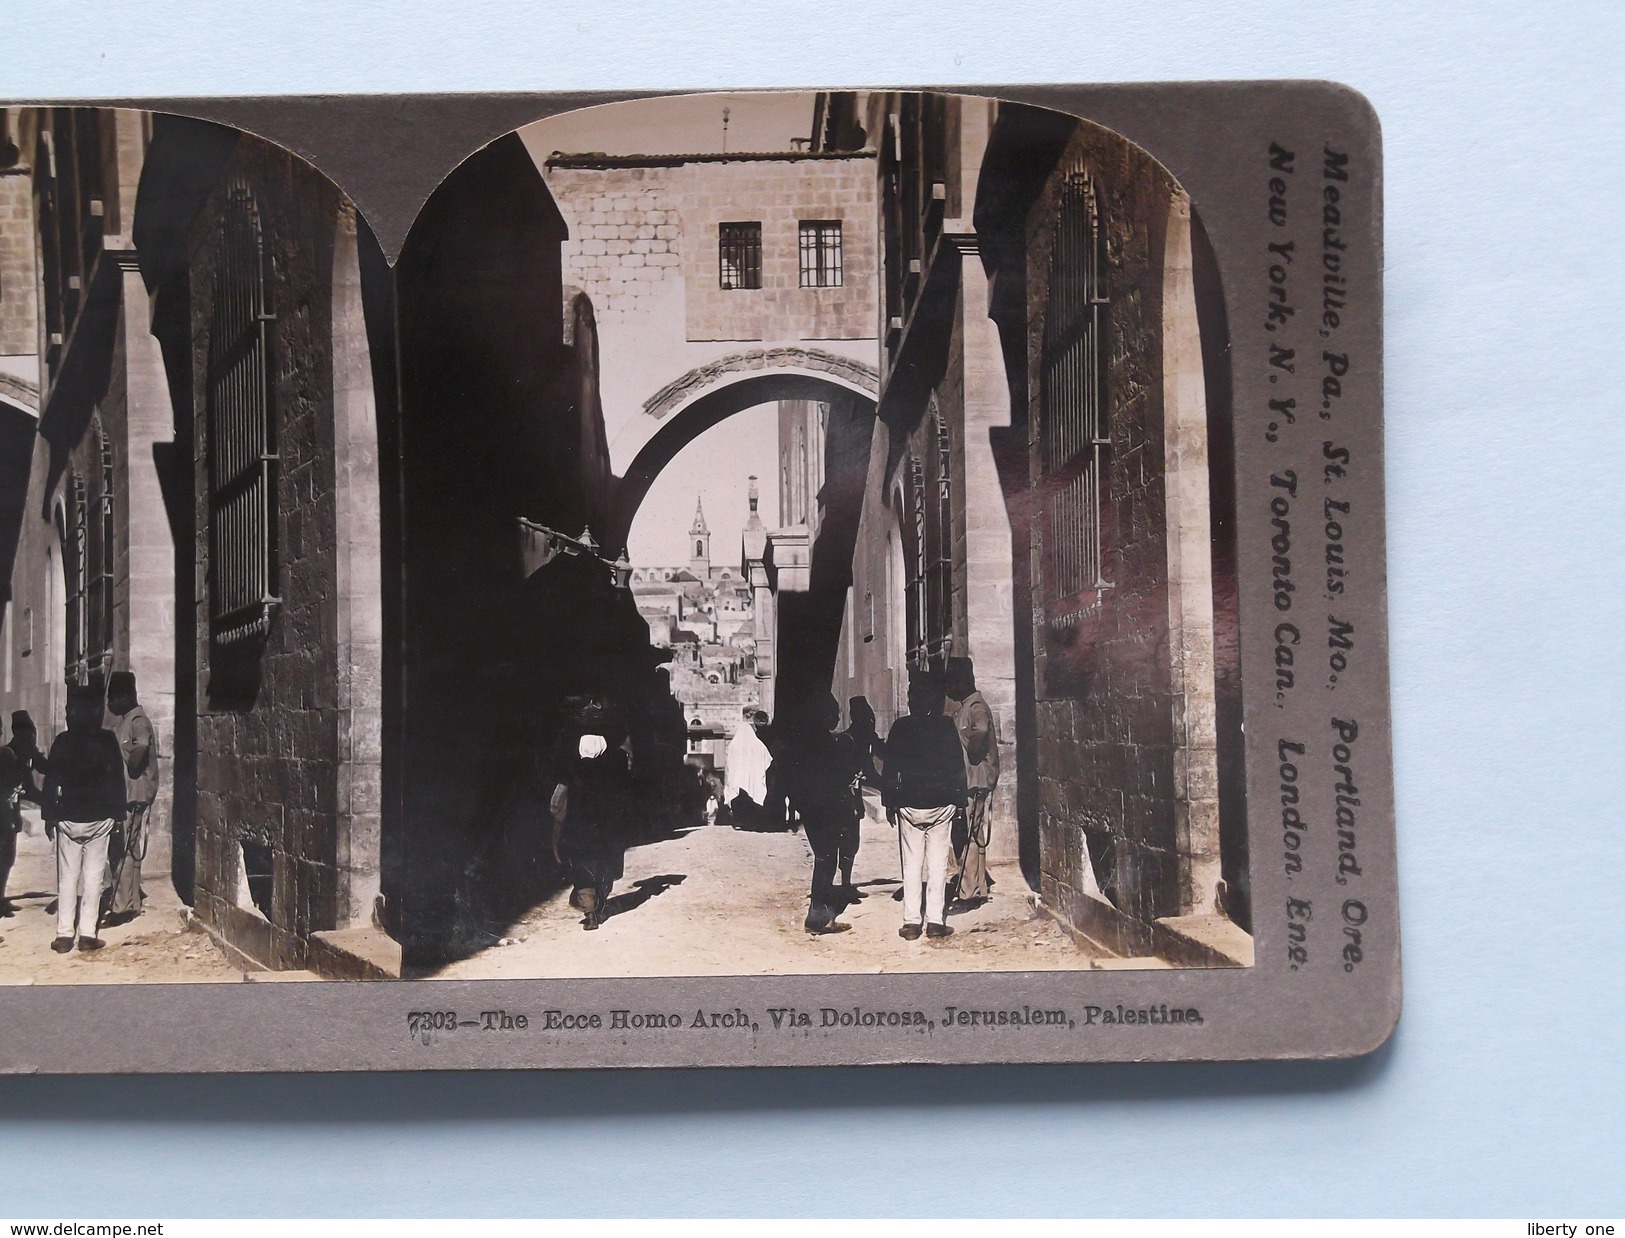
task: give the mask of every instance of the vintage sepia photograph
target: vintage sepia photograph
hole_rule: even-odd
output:
[[[1253,967],[1254,927],[1243,731],[1230,323],[1203,208],[1152,154],[1108,127],[1032,104],[933,92],[844,91],[644,98],[558,113],[497,138],[444,176],[395,253],[338,184],[285,147],[228,126],[166,113],[83,107],[0,108],[0,765],[0,985],[1013,973]]]

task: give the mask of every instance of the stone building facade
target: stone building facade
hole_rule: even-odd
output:
[[[570,233],[561,250],[566,297],[585,291],[596,309],[602,348],[603,402],[614,471],[625,476],[640,451],[680,403],[686,379],[697,391],[712,381],[708,368],[738,360],[756,371],[774,363],[761,349],[801,345],[799,355],[776,358],[787,369],[813,368],[825,356],[837,369],[842,359],[873,367],[877,241],[873,160],[869,152],[780,152],[659,156],[613,156],[532,151],[543,159],[545,177]]]
[[[968,655],[1000,723],[1003,775],[995,804],[993,857],[1018,858],[1045,906],[1077,932],[1117,951],[1212,963],[1250,958],[1234,609],[1228,379],[1217,271],[1186,194],[1149,155],[1108,131],[1051,112],[965,97],[835,94],[820,101],[813,145],[876,148],[882,181],[884,336],[881,391],[837,673],[838,695],[866,695],[884,722],[903,705],[907,671]]]
[[[172,494],[190,563],[170,583],[183,621],[180,640],[184,809],[181,836],[193,850],[191,894],[199,919],[244,960],[276,968],[305,967],[324,934],[370,924],[380,890],[382,652],[377,427],[368,341],[362,310],[355,211],[331,183],[289,152],[255,139],[172,117],[158,117],[137,231],[142,272],[155,295],[152,333],[163,346],[173,407]]]
[[[559,272],[560,219],[537,169],[516,137],[497,142],[464,162],[424,208],[393,270],[341,191],[288,151],[219,127],[159,116],[143,181],[137,241],[174,409],[170,521],[192,564],[170,581],[183,624],[177,831],[196,858],[185,890],[204,924],[248,963],[350,976],[398,975],[477,948],[485,925],[547,877],[533,783],[571,693],[606,692],[632,726],[651,779],[664,750],[681,765],[681,722],[671,712],[633,600],[599,560],[577,556],[526,575],[514,546],[518,520],[606,535],[608,465],[598,392],[596,330],[591,301],[564,302]]]
[[[63,664],[62,632],[54,631],[58,606],[53,586],[60,569],[61,545],[46,514],[44,479],[49,467],[49,444],[38,435],[40,396],[40,360],[39,281],[34,198],[34,171],[39,113],[33,109],[0,108],[0,583],[4,604],[0,628],[0,704],[8,711],[26,708],[47,736],[61,725]]]
[[[1073,923],[1134,951],[1159,944],[1159,931],[1201,945],[1223,942],[1225,881],[1222,874],[1208,407],[1193,266],[1190,200],[1159,166],[1114,135],[1083,126],[1063,147],[1025,219],[1024,315],[1029,474],[1035,494],[1028,528],[1040,842],[1044,894]],[[1085,407],[1071,408],[1063,393],[1075,367],[1093,389]],[[1062,349],[1087,349],[1089,357],[1075,364]],[[1070,315],[1084,325],[1057,328]]]
[[[821,517],[822,495],[826,474],[825,449],[829,430],[830,408],[828,402],[800,399],[778,401],[778,438],[780,459],[779,488],[780,521],[783,526],[804,529],[809,543],[817,539]]]
[[[637,787],[653,821],[677,797],[694,719],[722,738],[751,692],[776,714],[819,692],[867,696],[886,728],[900,709],[909,668],[972,656],[1005,744],[993,853],[1021,860],[1046,905],[1077,931],[1124,951],[1220,958],[1247,917],[1242,819],[1224,332],[1216,266],[1188,198],[1151,159],[1113,134],[1053,114],[980,100],[878,93],[824,98],[809,151],[720,156],[546,158],[512,134],[464,161],[425,204],[393,269],[339,188],[284,149],[217,125],[103,109],[10,109],[0,140],[0,546],[11,558],[4,621],[4,707],[32,709],[47,738],[60,721],[64,684],[133,668],[160,732],[162,795],[149,864],[168,866],[202,922],[245,962],[355,976],[419,973],[482,946],[485,930],[559,878],[547,859],[543,759],[580,694],[606,694],[631,732]],[[692,437],[745,407],[780,406],[786,527],[767,530],[752,498],[738,565],[718,568],[703,524],[686,574],[673,614],[610,567],[649,480]],[[514,543],[521,520],[603,546],[524,569]],[[645,612],[668,614],[669,649],[651,648]]]
[[[610,546],[619,547],[652,480],[696,436],[745,408],[787,400],[824,409],[816,458],[835,487],[810,486],[819,503],[811,524],[747,531],[744,568],[751,577],[759,686],[768,711],[810,692],[827,691],[839,630],[839,606],[848,582],[859,491],[851,460],[867,457],[876,384],[879,218],[874,153],[868,149],[641,155],[582,154],[549,150],[546,121],[523,132],[568,228],[561,250],[565,299],[590,301],[597,316],[604,423],[614,481]]]
[[[0,453],[6,492],[0,506],[0,560],[8,570],[0,708],[29,710],[44,746],[62,725],[66,683],[104,686],[111,670],[132,670],[158,736],[159,793],[151,817],[145,872],[158,881],[170,870],[174,778],[175,662],[174,555],[158,467],[163,446],[172,438],[171,415],[159,349],[147,329],[151,310],[133,242],[133,220],[151,128],[142,114],[109,108],[7,109],[5,145],[18,153],[0,175],[0,402],[6,406]]]
[[[979,688],[997,714],[1003,772],[993,805],[992,855],[1013,860],[1019,851],[1016,657],[1012,604],[1012,537],[996,453],[1011,421],[1009,388],[974,221],[981,166],[997,104],[959,97],[877,94],[827,97],[815,123],[814,145],[861,142],[876,148],[884,235],[882,387],[873,446],[867,460],[863,507],[836,675],[838,698],[865,695],[884,728],[905,710],[910,667],[941,668],[950,655],[973,658]]]

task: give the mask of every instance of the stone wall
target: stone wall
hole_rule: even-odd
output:
[[[875,427],[852,563],[852,577],[837,658],[834,691],[846,715],[851,697],[864,696],[877,716],[877,729],[883,736],[897,718],[906,712],[906,617],[899,512],[889,461],[894,457],[892,428],[882,422]]]
[[[561,252],[566,295],[585,290],[597,311],[601,345],[605,419],[616,471],[623,473],[638,450],[659,428],[658,416],[645,411],[645,403],[662,388],[703,366],[763,344],[817,341],[818,350],[873,366],[877,255],[874,162],[866,156],[819,158],[774,155],[695,159],[653,157],[641,162],[574,156],[548,166],[545,176],[570,232]],[[802,220],[841,220],[844,278],[839,287],[802,288],[799,281],[798,224]],[[722,289],[719,285],[718,224],[754,221],[762,224],[762,288]]]
[[[1168,214],[1163,266],[1164,481],[1167,498],[1168,615],[1171,707],[1173,712],[1175,843],[1180,859],[1179,913],[1210,916],[1217,908],[1220,877],[1218,748],[1216,722],[1214,584],[1206,390],[1191,252],[1191,208],[1188,196],[1176,192]]]
[[[994,456],[992,435],[1010,423],[1009,392],[996,328],[988,317],[987,281],[976,253],[967,254],[962,264],[950,338],[949,365],[934,394],[940,409],[949,416],[953,505],[952,551],[953,573],[951,655],[972,658],[978,689],[995,712],[1000,744],[1000,780],[993,796],[990,853],[995,859],[1015,859],[1018,851],[1017,795],[1018,782],[1011,527]]]
[[[0,170],[0,402],[0,452],[7,486],[22,484],[23,496],[7,495],[7,508],[20,499],[21,510],[8,510],[0,532],[16,538],[10,573],[0,609],[0,697],[6,739],[10,740],[10,710],[26,708],[42,731],[42,744],[56,727],[60,702],[60,662],[50,648],[51,574],[55,561],[54,535],[45,516],[45,479],[49,464],[49,448],[36,434],[39,394],[38,282],[32,197],[31,134],[22,133],[23,112],[19,108],[11,113],[11,133],[23,156],[15,168]],[[8,524],[13,517],[19,522],[13,531]]]
[[[1011,527],[994,452],[993,437],[1011,423],[1011,399],[998,330],[989,318],[989,289],[971,216],[990,128],[991,106],[950,98],[944,111],[946,152],[944,216],[933,228],[924,272],[901,282],[913,298],[904,310],[910,326],[886,351],[888,426],[876,433],[842,651],[844,678],[853,695],[866,694],[885,726],[902,707],[906,692],[904,598],[899,547],[913,537],[898,524],[903,508],[896,500],[900,470],[909,455],[927,463],[927,478],[934,477],[938,447],[928,410],[934,406],[948,430],[951,525],[945,532],[951,573],[945,628],[927,635],[946,655],[971,657],[979,689],[995,712],[1000,739],[1001,774],[992,805],[994,858],[1013,859],[1018,853],[1016,697]],[[871,112],[871,126],[882,123],[894,103]],[[903,174],[924,176],[923,170],[911,167]]]
[[[10,711],[26,709],[37,725],[41,749],[48,749],[50,740],[64,724],[64,599],[60,540],[50,517],[50,496],[47,491],[51,457],[50,444],[30,431],[32,442],[30,471],[4,623],[4,667],[0,669],[0,680],[7,740],[11,737]]]
[[[95,113],[104,151],[99,180],[87,188],[103,206],[92,218],[96,255],[77,329],[67,345],[58,346],[45,402],[49,409],[33,450],[13,572],[14,603],[7,615],[0,706],[30,710],[45,744],[62,723],[63,679],[68,650],[63,549],[58,531],[75,477],[85,483],[88,521],[99,522],[104,440],[111,456],[113,513],[110,668],[135,671],[140,696],[157,732],[158,797],[153,809],[144,872],[156,880],[169,870],[173,773],[175,608],[173,547],[152,448],[173,435],[173,419],[157,345],[148,332],[151,306],[134,259],[129,232],[146,140],[143,114],[124,109]],[[28,175],[0,175],[0,354],[36,348],[33,307],[37,291],[20,283],[21,275],[57,277],[35,268],[35,224],[26,194],[32,187]],[[0,361],[0,373],[16,374],[34,362],[14,355]],[[89,650],[103,652],[104,632],[89,633]],[[14,261],[25,247],[27,262]]]
[[[33,124],[25,108],[11,110],[11,133],[22,154],[17,166],[0,173],[0,399],[6,402],[0,432],[7,485],[21,480],[24,488],[0,636],[0,708],[4,709],[5,738],[10,739],[10,711],[27,709],[39,729],[42,748],[62,723],[62,655],[53,639],[60,586],[60,548],[49,518],[50,446],[37,435],[40,393],[38,283],[32,175]]]
[[[559,265],[565,223],[520,139],[510,135],[470,158],[440,185],[418,216],[394,272],[400,363],[400,438],[403,719],[399,753],[401,862],[384,873],[390,930],[401,939],[408,966],[428,966],[484,946],[487,925],[534,903],[550,872],[546,796],[536,794],[537,765],[551,750],[566,696],[602,690],[640,727],[655,714],[644,694],[655,679],[646,626],[630,593],[615,595],[606,565],[584,556],[562,556],[525,577],[516,545],[520,517],[574,533],[603,502],[576,463],[604,431],[594,391],[608,356],[594,353],[596,306],[580,295],[565,296]]]
[[[38,384],[38,335],[35,242],[33,218],[31,163],[26,155],[17,168],[0,171],[0,374]]]
[[[1065,175],[1086,169],[1095,181],[1105,239],[1105,334],[1102,346],[1109,440],[1102,491],[1102,541],[1108,587],[1100,592],[1098,613],[1073,638],[1049,625],[1042,606],[1046,564],[1041,533],[1032,539],[1037,757],[1041,895],[1072,925],[1118,949],[1141,954],[1149,948],[1152,921],[1184,910],[1181,788],[1192,785],[1188,711],[1174,674],[1170,615],[1195,623],[1171,587],[1170,510],[1185,511],[1169,490],[1164,343],[1164,240],[1176,186],[1147,156],[1110,134],[1084,125],[1067,146],[1028,216],[1026,239],[1026,330],[1033,478],[1042,477],[1038,445],[1041,416],[1041,354],[1056,201]],[[1199,677],[1203,669],[1187,656],[1181,677]],[[1173,546],[1186,546],[1175,527]]]
[[[988,431],[1009,422],[1008,396],[995,328],[986,318],[985,278],[973,259],[965,265],[953,315],[945,322],[948,338],[945,367],[929,396],[947,426],[950,446],[951,576],[946,653],[973,659],[978,688],[995,712],[1000,739],[1001,777],[993,801],[993,836],[990,852],[997,859],[1016,858],[1017,737],[1010,573],[1010,530]],[[913,534],[899,524],[899,493],[909,457],[932,461],[938,450],[931,418],[924,418],[897,446],[894,427],[877,427],[854,561],[852,587],[837,660],[836,692],[845,707],[850,696],[865,695],[877,714],[882,734],[905,708],[907,680],[904,548]]]
[[[339,589],[335,455],[333,255],[342,199],[332,184],[288,153],[245,136],[191,232],[192,409],[195,514],[196,661],[199,685],[195,827],[197,911],[207,923],[244,956],[274,968],[303,967],[310,933],[336,927],[341,903],[340,839],[348,830],[339,796],[346,753],[341,744],[341,724],[352,725],[341,702],[338,657],[345,598]],[[240,176],[252,189],[271,256],[273,404],[277,446],[281,608],[257,657],[257,687],[248,701],[220,695],[208,610],[209,494],[206,474],[207,374],[217,229],[225,183]],[[263,864],[269,867],[270,895],[262,909],[252,896]]]
[[[114,254],[119,259],[123,309],[118,331],[123,362],[122,425],[114,436],[119,564],[116,578],[118,638],[115,663],[136,673],[139,697],[157,732],[159,787],[150,822],[146,872],[161,873],[170,871],[175,774],[176,554],[153,448],[174,439],[174,416],[157,341],[150,335],[151,301],[127,249]],[[125,200],[133,202],[133,179]]]
[[[382,605],[381,510],[377,409],[365,318],[355,209],[345,202],[339,214],[334,255],[331,333],[333,347],[336,617],[337,729],[339,760],[336,806],[345,827],[339,833],[336,862],[343,875],[335,915],[339,927],[368,924],[381,889],[383,636]]]

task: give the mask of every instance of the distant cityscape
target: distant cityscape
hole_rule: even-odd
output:
[[[712,533],[699,500],[687,536],[690,557],[685,564],[634,568],[631,586],[639,614],[648,624],[651,645],[672,651],[668,665],[672,695],[681,705],[686,728],[686,761],[694,767],[721,772],[725,767],[726,746],[742,720],[744,709],[758,707],[764,697],[758,682],[755,613],[751,585],[739,562],[713,562]]]

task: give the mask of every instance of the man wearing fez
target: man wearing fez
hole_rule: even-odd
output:
[[[99,950],[102,946],[97,930],[110,835],[126,814],[127,798],[124,762],[117,737],[102,726],[104,708],[100,693],[89,686],[69,685],[67,703],[67,729],[54,740],[46,763],[47,771],[42,800],[46,832],[56,843],[57,896],[55,952],[66,953],[73,949],[76,934],[80,951]]]
[[[923,926],[926,937],[945,938],[954,932],[945,921],[945,895],[953,818],[966,802],[966,771],[964,753],[954,722],[942,714],[944,696],[941,681],[929,673],[916,671],[910,674],[908,693],[910,713],[894,722],[885,744],[883,797],[890,816],[899,829],[903,863],[904,923],[898,933],[907,941],[919,939]],[[920,898],[925,886],[924,908]]]
[[[990,842],[991,820],[990,803],[1000,775],[997,723],[991,707],[976,687],[972,659],[958,656],[947,660],[945,713],[954,721],[965,755],[968,796],[963,817],[963,835],[955,828],[954,851],[950,864],[950,881],[959,910],[980,906],[989,898],[991,882],[987,866],[987,849]]]
[[[157,791],[157,743],[154,729],[146,711],[138,704],[135,675],[127,671],[114,671],[108,679],[108,724],[119,743],[125,770],[127,814],[122,829],[115,831],[110,843],[106,881],[108,922],[115,924],[126,922],[141,913],[144,898],[139,872],[147,849],[149,816]]]

